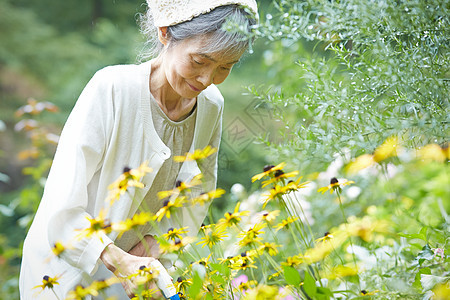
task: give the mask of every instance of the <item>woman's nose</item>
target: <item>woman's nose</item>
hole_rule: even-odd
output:
[[[206,71],[202,71],[197,78],[197,80],[201,83],[202,83],[205,88],[212,84],[214,79],[215,71],[213,70],[204,70]]]

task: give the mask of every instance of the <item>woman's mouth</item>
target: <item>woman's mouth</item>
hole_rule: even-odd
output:
[[[199,89],[192,85],[188,83],[187,83],[191,89],[197,92],[200,92],[202,90],[200,89]]]

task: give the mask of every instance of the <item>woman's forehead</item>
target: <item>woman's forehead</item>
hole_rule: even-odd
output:
[[[207,36],[199,36],[188,39],[183,41],[179,46],[186,51],[191,55],[197,55],[216,63],[228,63],[233,64],[238,62],[245,50],[244,48],[240,51],[232,51],[232,49],[219,49],[215,51],[214,47],[211,43],[211,39]]]

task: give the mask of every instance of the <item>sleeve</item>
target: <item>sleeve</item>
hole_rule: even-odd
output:
[[[48,222],[47,230],[50,246],[54,245],[58,241],[68,246],[61,256],[65,261],[89,274],[94,273],[101,253],[106,246],[113,241],[107,236],[93,236],[81,239],[77,238],[80,229],[89,227],[90,223],[87,218],[97,217],[87,213],[99,212],[99,204],[93,198],[88,196],[88,186],[97,183],[91,181],[96,171],[101,167],[104,153],[113,127],[114,112],[112,103],[113,95],[113,86],[107,72],[103,70],[97,72],[84,89],[79,98],[64,127],[46,185],[43,198],[47,212]]]

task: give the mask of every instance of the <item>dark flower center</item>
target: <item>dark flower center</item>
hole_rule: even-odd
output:
[[[129,167],[125,166],[123,169],[123,173],[129,173],[131,170]]]
[[[46,276],[43,276],[43,280],[48,281],[49,280],[49,276],[48,275],[44,275]]]
[[[168,205],[170,201],[169,200],[165,200],[163,204],[164,206],[164,207]]]
[[[177,188],[181,186],[182,182],[181,180],[177,180],[175,184],[175,185]]]
[[[283,175],[285,173],[281,170],[277,170],[276,172],[275,170],[275,174],[274,172],[275,177],[279,177]]]
[[[273,165],[266,165],[265,167],[264,165],[263,171],[266,172],[273,168],[274,167],[276,166]]]
[[[174,228],[172,227],[170,228],[169,228],[167,232],[169,233],[170,232],[174,230]]]
[[[242,252],[241,255],[242,257],[246,257],[247,256],[246,252]]]
[[[338,183],[338,179],[336,177],[333,177],[332,179],[331,177],[330,184],[337,184]]]

